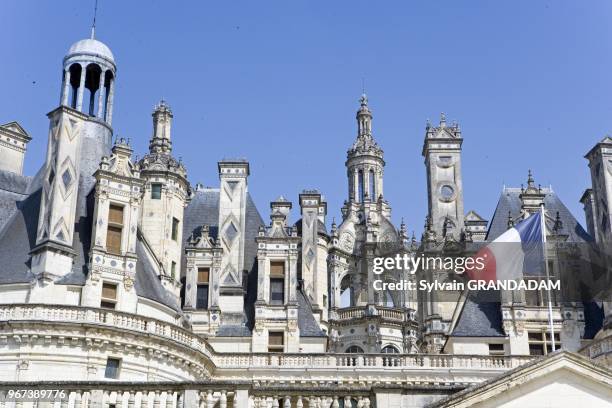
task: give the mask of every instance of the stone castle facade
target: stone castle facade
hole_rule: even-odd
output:
[[[565,351],[553,353],[544,294],[528,292],[518,299],[501,294],[497,299],[484,301],[468,293],[432,293],[374,290],[372,260],[386,245],[406,254],[475,250],[544,206],[547,236],[557,253],[568,243],[605,247],[612,243],[612,139],[608,136],[587,153],[593,185],[582,195],[588,230],[583,229],[552,189],[537,186],[530,171],[525,186],[504,189],[490,221],[463,206],[462,156],[463,136],[460,126],[441,117],[438,125],[426,124],[422,151],[428,187],[428,214],[421,237],[408,236],[404,223],[398,226],[391,222],[391,206],[384,196],[384,153],[374,137],[373,116],[365,94],[356,113],[357,135],[347,151],[347,198],[341,209],[342,221],[329,223],[325,198],[319,190],[304,190],[297,198],[299,220],[289,219],[294,203],[282,196],[270,203],[269,220],[265,222],[249,193],[250,163],[238,158],[218,162],[219,187],[211,188],[190,184],[185,166],[173,153],[181,147],[181,136],[172,134],[173,111],[164,100],[154,108],[149,152],[137,161],[127,140],[113,140],[112,118],[117,66],[110,48],[92,37],[73,44],[64,59],[59,107],[50,112],[46,158],[35,176],[23,175],[23,162],[30,136],[16,121],[0,126],[0,380],[7,382],[67,381],[71,407],[86,402],[111,406],[289,407],[408,407],[452,403],[452,395],[481,382],[501,379],[510,370],[552,370],[560,364],[579,365],[592,374],[596,367],[575,352],[605,365],[610,363],[611,304],[554,301],[553,317],[555,345]],[[388,280],[433,279],[443,276],[441,271],[422,269],[414,277],[400,270]],[[533,363],[547,355],[564,361],[543,367]]]

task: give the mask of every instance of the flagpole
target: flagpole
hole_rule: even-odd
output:
[[[547,256],[546,233],[545,221],[544,210],[544,204],[542,203],[540,207],[540,219],[543,248],[545,271],[546,275],[547,283],[549,283],[550,279]],[[552,303],[550,289],[547,284],[548,303],[548,307],[549,327],[551,339],[552,349],[553,353],[556,349],[556,345],[554,333]]]

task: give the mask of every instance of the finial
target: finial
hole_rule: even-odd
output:
[[[367,107],[368,105],[368,100],[367,96],[364,91],[361,96],[360,99],[360,105],[363,107]]]
[[[446,117],[444,112],[441,112],[440,117],[440,127],[446,127]]]
[[[95,33],[96,21],[98,4],[98,0],[95,0],[94,9],[94,13],[92,26],[91,31],[91,39],[95,39]]]
[[[528,172],[528,181],[527,179],[528,188],[534,188],[534,180],[531,169],[529,169]]]

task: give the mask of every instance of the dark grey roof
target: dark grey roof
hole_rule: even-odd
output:
[[[243,324],[221,324],[216,334],[218,338],[219,337],[251,337],[251,332],[247,326]]]
[[[0,231],[10,218],[17,210],[17,202],[23,200],[27,195],[27,191],[31,178],[26,176],[22,176],[8,171],[0,170]]]
[[[458,337],[500,337],[505,336],[503,329],[501,312],[499,298],[499,293],[486,292],[470,292],[467,296],[461,313],[453,331],[451,336]]]
[[[138,258],[136,273],[135,288],[138,295],[165,305],[176,311],[180,311],[180,305],[177,299],[170,294],[162,285],[159,277],[155,271],[156,267],[152,262],[142,241],[138,239],[136,247],[136,254]]]
[[[30,249],[35,246],[40,200],[40,191],[38,191],[19,202],[15,203],[16,210],[10,217],[0,232],[0,283],[25,283],[30,282],[32,276],[29,271]]]
[[[313,315],[312,307],[310,303],[307,299],[302,290],[297,290],[298,308],[298,327],[300,331],[300,337],[325,337],[325,335],[316,321]]]
[[[318,231],[319,234],[327,236],[328,235],[325,224],[321,221],[322,220],[317,219]],[[301,235],[302,229],[302,218],[301,218],[293,225],[297,228],[298,235]]]
[[[569,235],[568,241],[573,242],[590,242],[592,239],[566,207],[555,193],[551,189],[543,188],[541,192],[545,193],[544,202],[547,213],[547,228],[552,229],[555,215],[558,210],[564,228],[562,232]],[[490,224],[486,240],[491,241],[498,237],[508,229],[508,214],[511,213],[512,217],[516,219],[520,215],[521,207],[521,201],[519,197],[521,190],[520,188],[505,188],[501,194],[492,220]]]

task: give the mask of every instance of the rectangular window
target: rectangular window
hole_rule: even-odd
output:
[[[179,224],[179,220],[175,218],[173,218],[172,221],[172,240],[177,241],[178,237]]]
[[[162,185],[159,183],[153,183],[151,186],[151,199],[161,199],[161,195]]]
[[[197,290],[196,309],[208,309],[209,280],[209,268],[198,268],[197,286]]]
[[[171,275],[173,279],[176,279],[176,262],[172,261],[171,264]]]
[[[275,305],[281,305],[285,303],[285,265],[284,261],[275,261],[270,263],[270,304]]]
[[[111,204],[109,208],[109,218],[107,232],[107,236],[106,243],[107,251],[116,254],[121,254],[121,246],[123,226],[123,207],[121,206]]]
[[[284,350],[284,332],[280,331],[282,332],[269,332],[269,339],[268,352],[283,352]]]
[[[105,371],[105,378],[112,379],[118,379],[119,377],[119,371],[121,363],[121,359],[116,358],[112,358],[108,357],[107,360]]]
[[[115,309],[117,301],[117,285],[113,283],[103,282],[102,289],[101,302],[100,307],[110,309]]]
[[[490,343],[489,345],[488,343],[489,351],[489,355],[504,355],[505,351],[504,344],[502,344]]]
[[[553,352],[551,339],[549,331],[545,330],[540,331],[529,331],[528,334],[529,349],[531,355],[544,355]],[[561,348],[560,334],[557,332],[554,333],[555,343],[555,349],[558,350]]]

